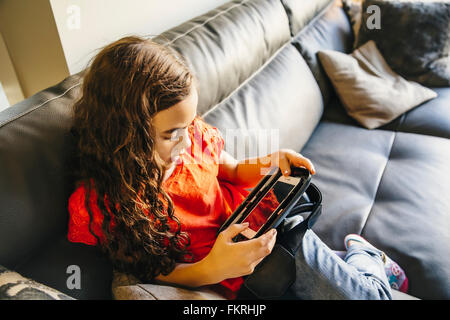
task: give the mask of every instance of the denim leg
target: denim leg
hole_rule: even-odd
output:
[[[301,294],[301,299],[315,300],[320,299],[326,300],[333,299],[381,300],[392,299],[391,290],[385,273],[381,256],[381,251],[363,246],[355,245],[351,246],[344,261],[340,258],[327,246],[323,243],[313,231],[309,229],[306,232],[296,257],[297,270],[296,281],[292,288],[297,293]]]

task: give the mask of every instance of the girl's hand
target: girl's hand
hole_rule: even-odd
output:
[[[291,149],[282,149],[271,155],[276,158],[274,160],[277,164],[282,172],[283,176],[289,176],[291,173],[290,166],[303,167],[309,170],[312,175],[316,173],[315,169],[311,161],[307,158],[298,153]]]
[[[249,227],[247,222],[243,224],[235,224],[230,226],[219,234],[213,247],[207,256],[203,260],[207,269],[214,273],[217,278],[217,282],[230,278],[239,277],[253,273],[254,269],[266,256],[270,254],[275,244],[276,236],[276,229],[272,229],[261,236],[257,238],[249,240],[237,242],[233,242],[232,239],[241,232]]]

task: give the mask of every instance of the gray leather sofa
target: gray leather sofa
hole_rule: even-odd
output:
[[[315,232],[333,249],[344,250],[343,237],[349,233],[361,234],[403,266],[409,278],[411,295],[423,299],[450,299],[450,88],[436,88],[439,97],[412,110],[379,129],[365,130],[346,114],[315,55],[320,48],[350,52],[353,40],[352,30],[348,19],[339,3],[329,0],[307,1],[285,0],[241,0],[231,2],[163,33],[156,40],[171,45],[185,57],[200,81],[199,114],[222,131],[233,128],[248,129],[279,129],[281,148],[293,148],[312,160],[317,170],[313,180],[323,193],[323,214],[314,227]],[[66,241],[68,219],[67,200],[75,185],[72,177],[73,141],[69,132],[71,124],[71,105],[79,94],[82,73],[78,73],[0,113],[0,264],[78,299],[111,299],[112,267],[96,248]],[[68,289],[66,283],[69,265],[78,265],[81,271],[81,289]],[[154,290],[161,292],[161,287],[152,284]],[[249,141],[255,138],[249,130]]]

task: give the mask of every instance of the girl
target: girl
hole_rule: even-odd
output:
[[[291,150],[283,149],[263,157],[238,161],[224,150],[224,141],[217,128],[206,123],[196,114],[198,97],[196,80],[184,62],[171,49],[139,37],[125,37],[105,47],[95,58],[84,76],[81,96],[74,106],[74,121],[72,131],[76,138],[79,169],[77,186],[69,201],[70,216],[68,237],[70,241],[100,246],[109,256],[115,268],[122,272],[131,273],[142,281],[149,282],[155,280],[192,287],[218,284],[225,296],[230,299],[236,298],[243,283],[242,276],[252,273],[256,265],[270,253],[276,241],[275,228],[257,239],[234,243],[231,239],[248,227],[243,224],[232,225],[216,237],[217,229],[250,192],[245,189],[254,187],[262,177],[261,170],[276,164],[288,177],[291,165],[306,167],[313,175],[316,171],[310,160]],[[383,253],[354,236],[348,243],[348,251],[344,262],[319,240],[311,230],[305,237],[305,277],[296,281],[305,287],[305,299],[332,298],[390,299],[391,292],[384,268]],[[265,208],[274,207],[269,200]]]

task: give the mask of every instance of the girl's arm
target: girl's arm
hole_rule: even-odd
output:
[[[193,288],[211,284],[217,283],[221,281],[216,275],[211,273],[211,271],[203,259],[195,263],[181,263],[177,264],[175,268],[171,273],[166,276],[160,274],[154,279],[163,283],[176,284],[182,285]]]
[[[275,166],[280,167],[280,168],[285,176],[290,176],[290,165],[301,167],[306,167],[313,175],[316,172],[313,165],[309,159],[296,152],[291,149],[282,149],[262,157],[256,157],[244,159],[239,161],[224,150],[222,150],[219,165],[219,178],[247,188],[254,188],[266,173],[263,169]]]

